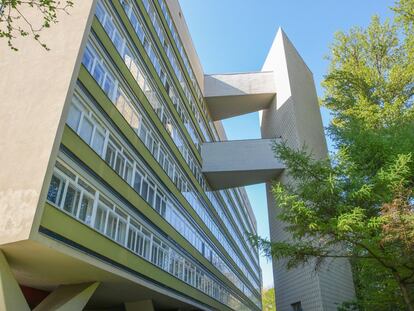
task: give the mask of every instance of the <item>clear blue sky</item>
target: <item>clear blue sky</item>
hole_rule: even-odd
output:
[[[329,47],[333,40],[334,33],[339,30],[347,31],[351,27],[355,25],[365,27],[369,22],[372,15],[377,14],[384,18],[393,16],[389,9],[393,2],[384,0],[283,0],[179,0],[205,73],[219,73],[232,72],[259,71],[269,50],[278,27],[282,27],[314,74],[318,95],[323,96],[323,90],[320,85],[327,68],[328,63],[324,58],[329,52]],[[229,139],[260,138],[259,121],[257,112],[241,117],[225,120],[224,125]],[[259,235],[267,237],[269,233],[265,190],[263,185],[247,186],[248,194],[257,218]],[[262,258],[261,263],[263,271],[263,283],[266,288],[273,284],[271,264]],[[329,122],[329,114],[326,110],[322,112],[325,127]]]

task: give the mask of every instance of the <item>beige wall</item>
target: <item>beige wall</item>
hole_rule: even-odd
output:
[[[0,151],[0,245],[29,238],[37,207],[43,202],[46,192],[42,188],[46,177],[49,164],[54,161],[64,123],[60,121],[65,113],[64,107],[73,88],[78,72],[85,31],[89,26],[92,17],[91,13],[95,0],[75,1],[74,7],[70,9],[70,15],[59,14],[59,23],[41,32],[42,39],[51,50],[46,52],[36,41],[29,38],[15,40],[18,52],[11,51],[3,38],[0,42]],[[24,14],[30,19],[38,18],[37,11],[31,10]]]

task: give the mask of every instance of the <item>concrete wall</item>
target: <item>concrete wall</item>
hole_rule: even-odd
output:
[[[202,170],[209,182],[210,186],[214,189],[222,189],[243,186],[257,183],[261,183],[276,178],[284,168],[283,164],[275,158],[272,148],[274,140],[270,139],[259,139],[257,140],[242,140],[208,143],[203,143],[201,150],[203,161]]]
[[[282,30],[279,30],[263,67],[263,71],[273,70],[277,94],[269,108],[261,113],[261,131],[264,138],[280,137],[288,143],[292,148],[300,148],[305,144],[312,152],[315,158],[320,159],[327,157],[327,149],[317,97],[312,74],[292,44]],[[347,261],[341,260],[336,260],[319,272],[314,272],[314,265],[310,264],[290,270],[286,269],[283,261],[273,262],[273,268],[276,296],[277,310],[291,310],[291,304],[300,301],[305,311],[336,310],[336,303],[352,299],[354,295],[351,270]],[[284,230],[285,224],[276,218],[280,212],[271,192],[271,185],[267,184],[268,205],[270,228],[270,236],[272,241],[289,241],[290,235]],[[283,183],[292,183],[291,179],[285,171],[278,180]]]
[[[204,75],[205,83],[205,97],[228,96],[244,95],[263,94],[273,94],[276,92],[276,88],[272,71],[268,72],[252,72],[248,73],[226,74]]]
[[[273,72],[269,72],[230,74],[210,75],[205,75],[205,97],[211,116],[213,120],[219,120],[261,110],[268,108],[274,97],[276,92],[274,81]]]
[[[47,188],[42,192],[45,179],[49,176],[47,172],[49,164],[53,162],[59,143],[66,113],[65,105],[72,91],[79,66],[85,38],[84,34],[91,21],[91,10],[95,2],[94,0],[76,1],[74,7],[70,9],[70,15],[59,14],[59,23],[41,32],[41,37],[51,50],[46,52],[36,41],[29,38],[15,40],[18,52],[11,51],[3,38],[0,43],[0,120],[0,161],[1,165],[0,176],[0,245],[29,238],[37,207],[45,198]],[[38,18],[35,8],[23,13],[31,20]]]

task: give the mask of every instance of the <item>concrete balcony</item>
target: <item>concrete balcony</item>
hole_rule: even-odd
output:
[[[276,93],[275,81],[273,72],[257,72],[253,73],[226,74],[214,75],[204,75],[204,94],[211,116],[214,121],[220,120],[266,109],[268,108]]]
[[[228,141],[208,143],[203,144],[202,151],[203,164],[202,169],[211,187],[215,190],[237,187],[266,182],[270,181],[278,177],[285,167],[283,163],[275,157],[272,148],[274,139],[258,139],[256,140],[248,140]]]

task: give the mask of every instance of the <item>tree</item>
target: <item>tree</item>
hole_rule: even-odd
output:
[[[275,296],[275,292],[274,288],[269,288],[267,289],[263,289],[262,292],[262,310],[265,311],[276,311]]]
[[[20,36],[23,37],[30,36],[46,49],[48,49],[46,44],[41,41],[40,37],[40,33],[44,28],[48,28],[53,24],[58,22],[58,12],[67,12],[68,8],[73,6],[73,1],[69,0],[60,1],[48,0],[0,0],[0,38],[6,39],[9,47],[13,50],[17,50],[13,43],[16,38]],[[31,19],[28,17],[27,13],[36,10],[39,18]]]
[[[332,47],[329,69],[323,83],[325,91],[322,104],[332,112],[333,119],[327,130],[335,145],[336,153],[329,159],[316,161],[305,145],[301,150],[294,150],[284,143],[274,145],[275,155],[285,162],[293,182],[287,185],[274,184],[273,192],[281,212],[279,218],[287,224],[293,240],[274,243],[259,237],[252,237],[253,242],[269,257],[286,260],[288,269],[306,263],[316,263],[316,270],[326,261],[336,258],[349,258],[352,264],[358,301],[344,305],[343,309],[374,310],[414,310],[414,150],[414,0],[399,0],[393,9],[396,14],[395,21],[382,21],[375,15],[367,29],[354,28],[348,33],[338,32]]]

